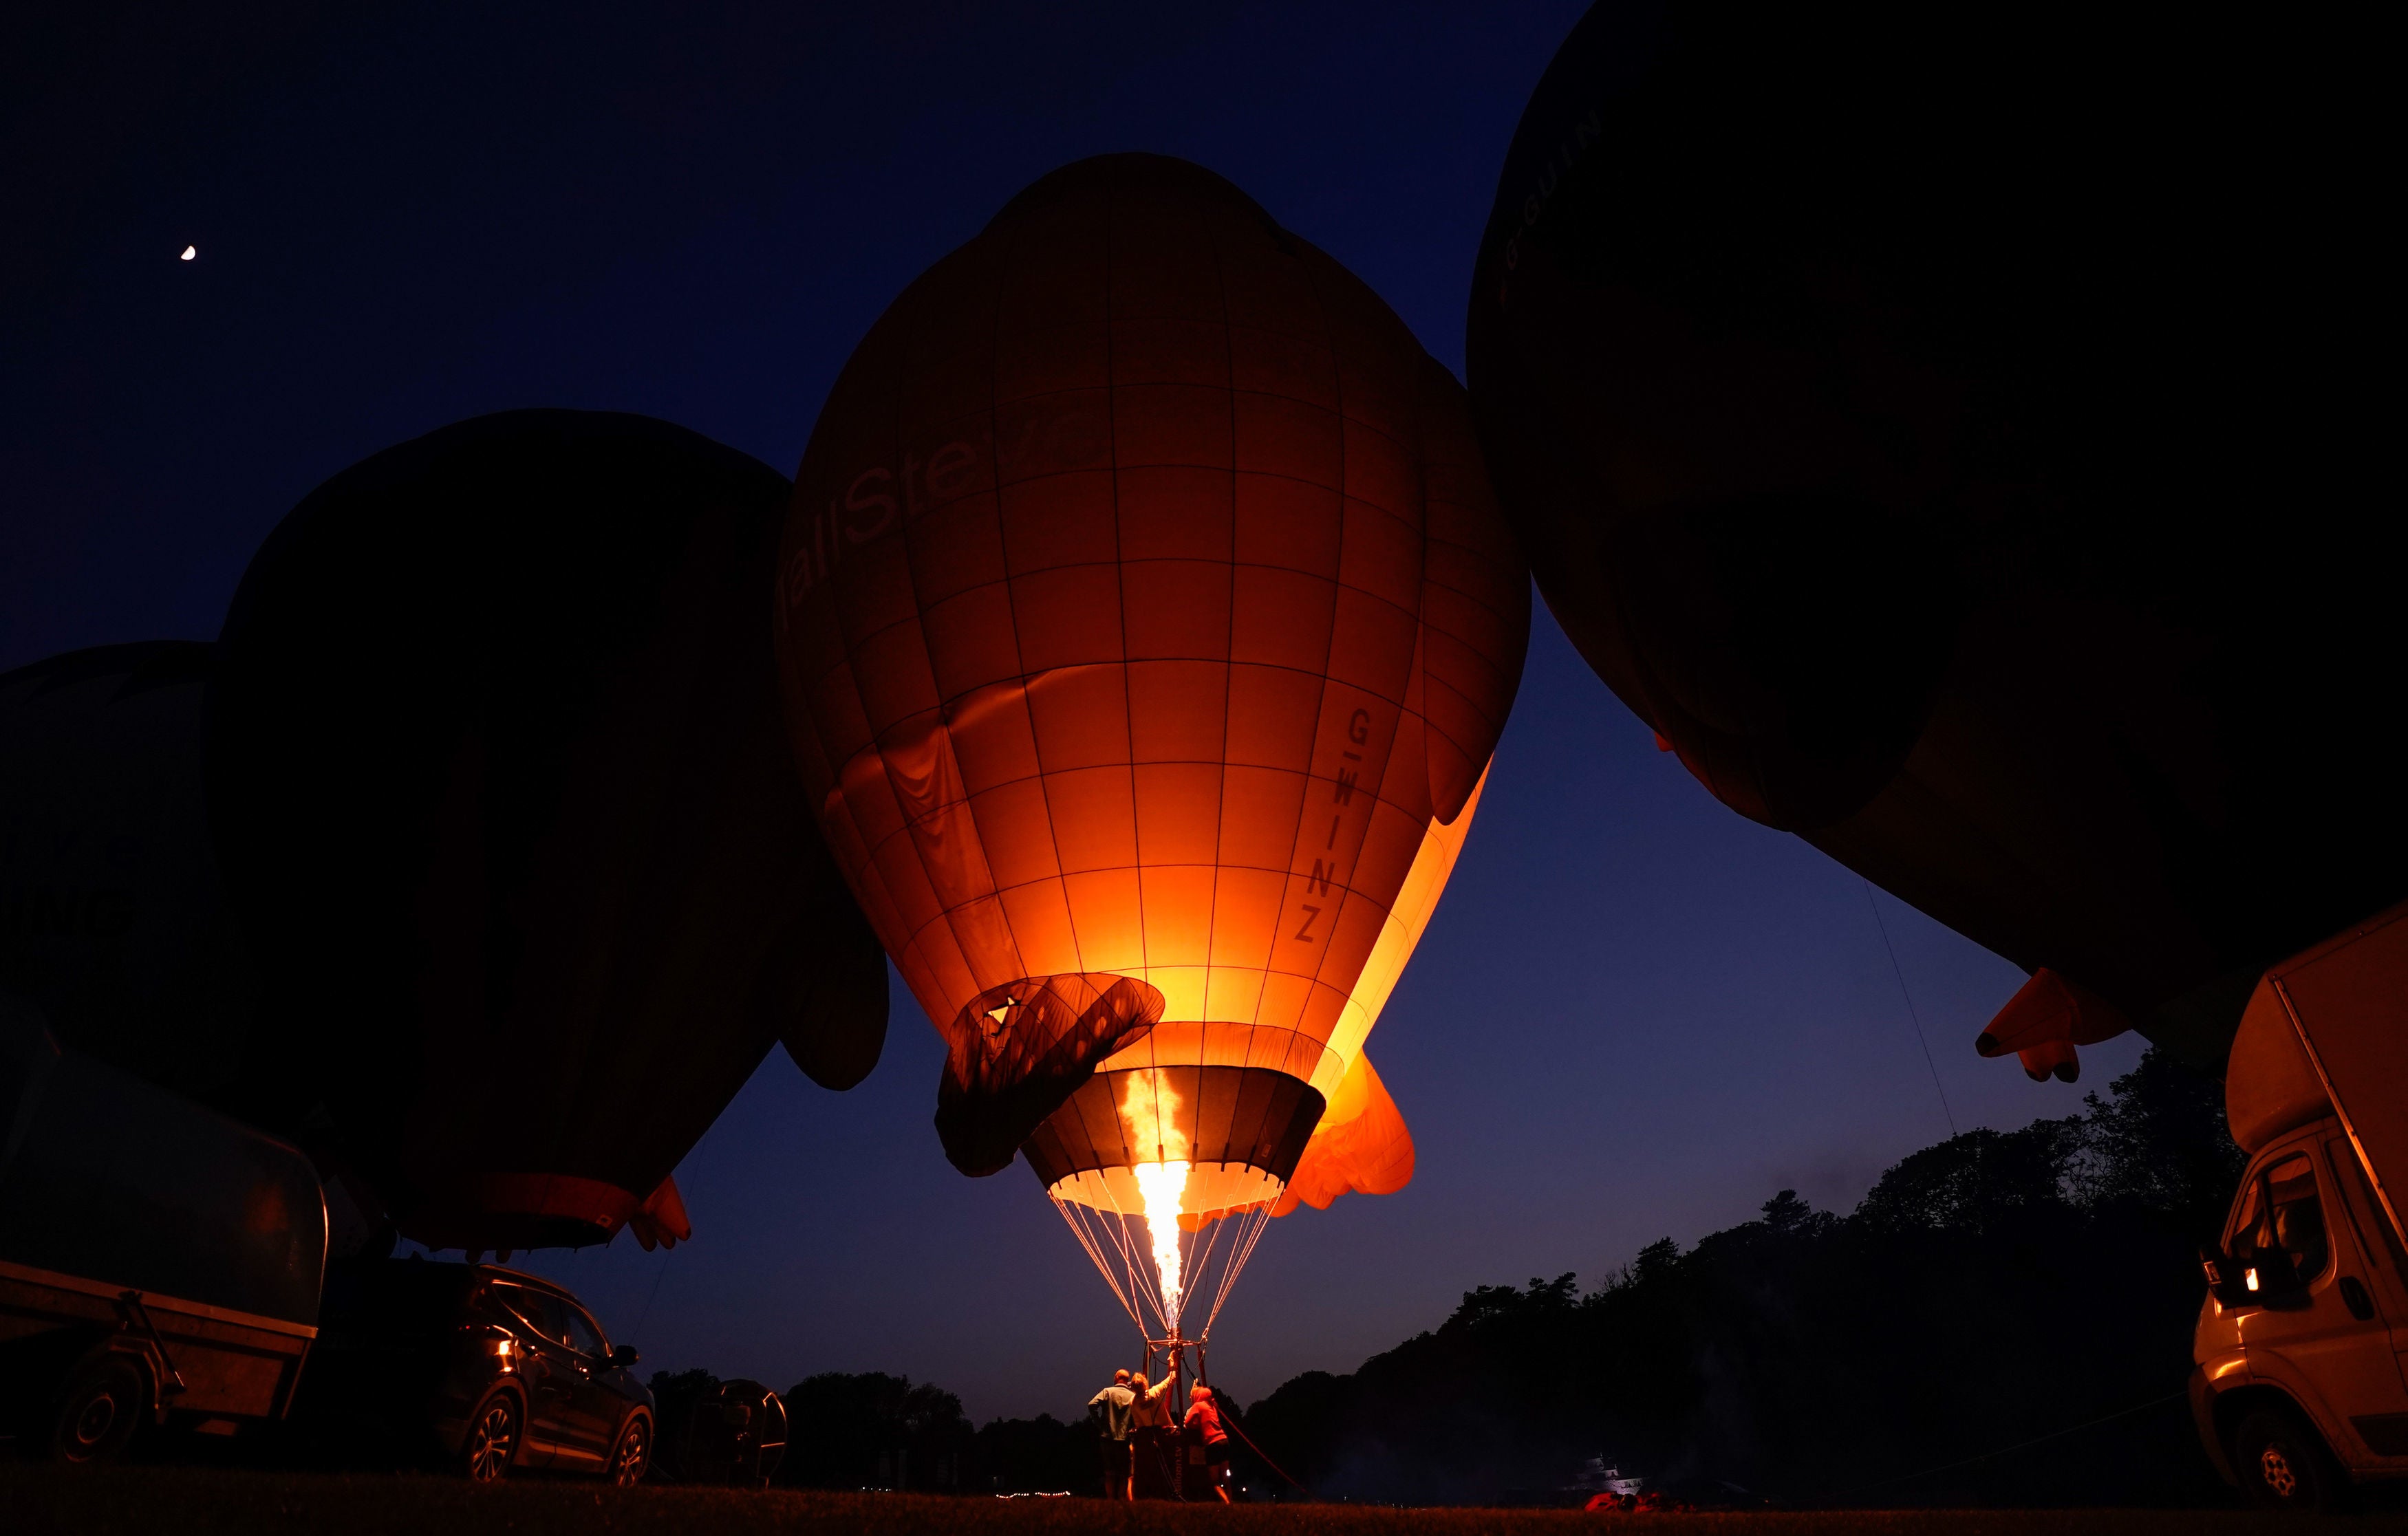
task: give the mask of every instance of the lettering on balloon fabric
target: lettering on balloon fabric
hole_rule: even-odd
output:
[[[1558,185],[1561,174],[1570,171],[1602,136],[1599,109],[1592,108],[1572,128],[1543,161],[1534,176],[1532,192],[1526,196],[1521,209],[1521,220],[1505,247],[1503,264],[1508,275],[1519,268],[1521,237],[1539,223]]]
[[[928,511],[962,496],[1093,461],[1110,443],[1110,429],[1091,401],[1039,403],[998,435],[992,427],[948,439],[929,452],[906,446],[890,462],[863,467],[840,481],[805,529],[796,530],[783,574],[782,591],[789,606],[822,584],[851,552],[908,526]]]
[[[1327,861],[1316,855],[1307,883],[1307,893],[1326,897],[1340,879],[1340,862],[1334,854],[1347,808],[1351,806],[1360,783],[1360,767],[1353,768],[1340,768],[1330,781],[1332,814],[1324,850],[1334,854]],[[1371,719],[1369,710],[1356,708],[1349,718],[1346,739],[1357,748],[1369,743]],[[1292,937],[1300,942],[1316,942],[1313,926],[1323,908],[1300,904],[1300,910],[1308,916]],[[1341,750],[1340,758],[1359,765],[1365,760],[1360,751]]]

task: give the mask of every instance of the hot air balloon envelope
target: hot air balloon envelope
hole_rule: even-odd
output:
[[[856,352],[829,398],[800,469],[781,564],[781,644],[798,753],[828,842],[909,983],[951,1045],[937,1122],[950,1157],[967,1172],[994,1172],[1022,1150],[1056,1192],[1101,1191],[1145,1161],[1195,1164],[1183,1209],[1268,1200],[1292,1170],[1370,1022],[1358,994],[1430,827],[1461,819],[1510,706],[1526,640],[1526,576],[1491,501],[1458,387],[1367,288],[1218,177],[1182,162],[1134,154],[1081,162],[1039,180],[896,300]]]
[[[211,702],[211,800],[222,855],[268,988],[261,1036],[295,1121],[324,1113],[326,1152],[365,1177],[406,1234],[438,1246],[506,1248],[600,1241],[640,1214],[645,1237],[678,1237],[684,1218],[664,1181],[777,1040],[825,1083],[848,1086],[875,1062],[885,1022],[884,964],[810,824],[780,720],[770,635],[775,539],[788,484],[765,466],[680,428],[631,415],[528,410],[466,422],[377,455],[319,487],[274,532],[246,574],[226,624]]]
[[[2369,204],[2353,95],[2233,110],[2219,81],[2261,64],[2166,67],[2163,31],[2143,17],[2060,5],[1801,7],[1606,2],[1575,27],[1531,97],[1503,169],[1469,296],[1468,377],[1498,488],[1554,612],[1596,671],[1727,805],[1813,844],[1981,944],[2086,988],[2157,1040],[2213,1068],[2265,966],[2408,894],[2408,818],[2381,699],[2395,696],[2389,567],[2359,551],[2360,510],[2393,496],[2386,428],[2343,361],[2387,303],[2378,241],[2350,228]],[[2189,42],[2208,52],[2256,41],[2201,32]]]

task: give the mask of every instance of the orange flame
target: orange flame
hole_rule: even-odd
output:
[[[1179,1243],[1179,1214],[1190,1170],[1188,1139],[1175,1125],[1182,1098],[1154,1071],[1132,1074],[1121,1108],[1134,1147],[1155,1154],[1153,1158],[1139,1162],[1131,1169],[1141,1194],[1168,1332],[1177,1337],[1182,1294],[1182,1258]]]

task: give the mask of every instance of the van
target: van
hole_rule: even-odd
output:
[[[2190,1400],[2202,1444],[2223,1476],[2261,1506],[2327,1509],[2344,1503],[2359,1486],[2408,1477],[2408,1246],[2400,1219],[2408,1186],[2408,905],[2358,926],[2266,972],[2243,1015],[2227,1075],[2227,1112],[2233,1137],[2251,1158],[2217,1242],[2201,1253],[2209,1285],[2195,1328]]]

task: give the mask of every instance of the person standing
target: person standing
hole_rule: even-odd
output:
[[[1186,1445],[1189,1472],[1198,1472],[1225,1504],[1231,1502],[1226,1487],[1229,1458],[1229,1442],[1212,1390],[1198,1382],[1191,1390],[1190,1405],[1182,1424],[1182,1439]]]
[[[1087,1405],[1090,1417],[1097,1431],[1104,1498],[1110,1500],[1130,1500],[1132,1467],[1130,1435],[1134,1409],[1140,1398],[1131,1385],[1131,1371],[1124,1369],[1116,1371],[1113,1382],[1093,1397]]]
[[[1160,1383],[1150,1385],[1142,1373],[1133,1376],[1131,1385],[1138,1397],[1132,1417],[1132,1453],[1138,1471],[1131,1488],[1144,1487],[1149,1498],[1175,1498],[1172,1457],[1177,1450],[1172,1433],[1175,1422],[1169,1397],[1175,1389],[1178,1374],[1174,1364]]]

